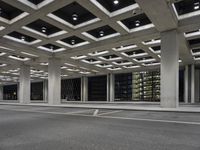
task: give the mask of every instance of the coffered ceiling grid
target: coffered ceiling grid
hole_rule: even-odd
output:
[[[199,3],[194,0],[189,0],[191,7],[194,5],[194,10],[189,10],[184,8],[185,0],[174,1],[172,0],[155,0],[152,2],[145,0],[129,0],[125,2],[118,0],[118,4],[114,4],[114,0],[83,0],[42,0],[35,4],[28,0],[0,0],[0,3],[5,3],[17,9],[21,10],[22,14],[10,20],[6,20],[0,16],[0,63],[4,65],[0,66],[1,73],[20,67],[20,65],[25,64],[32,66],[32,69],[41,70],[46,73],[43,77],[47,77],[47,69],[48,65],[40,65],[48,62],[48,58],[53,57],[59,57],[63,61],[61,66],[63,77],[75,77],[85,75],[92,75],[105,74],[113,72],[116,73],[159,68],[160,58],[160,52],[158,49],[161,42],[156,42],[160,37],[160,33],[172,29],[177,29],[180,35],[181,46],[180,53],[181,64],[194,63],[198,63],[199,59],[196,57],[200,55],[200,50],[191,50],[200,48],[200,43],[188,44],[188,41],[194,39],[200,39],[199,28],[200,30],[200,17]],[[14,35],[13,31],[18,33],[14,34],[24,35],[18,41],[9,35]],[[70,12],[63,8],[70,5],[70,9],[77,8],[81,9]],[[50,27],[40,25],[41,29],[38,30],[37,24],[42,21]],[[121,58],[116,60],[103,59],[103,58],[114,56]],[[32,42],[26,42],[28,35],[36,40]],[[89,55],[95,53],[106,51],[106,53],[95,55]],[[183,14],[179,15],[179,9],[183,9]],[[76,23],[73,17],[77,17],[79,24]],[[79,11],[86,14],[84,17],[79,14]],[[125,48],[134,44],[136,46],[131,48]],[[113,8],[108,10],[108,4]],[[141,16],[141,18],[134,20],[137,16]],[[195,32],[192,34],[186,34],[186,32]],[[13,75],[11,72],[4,75]],[[179,3],[184,6],[179,8]],[[83,22],[87,17],[89,20]],[[72,13],[71,18],[67,17]],[[17,60],[11,59],[14,56]],[[42,76],[35,76],[36,79]],[[160,7],[155,7],[157,3]],[[2,7],[0,11],[4,12]],[[166,14],[164,18],[162,13]],[[152,50],[155,47],[157,51]],[[62,14],[64,10],[66,14]],[[122,2],[124,6],[122,7]]]

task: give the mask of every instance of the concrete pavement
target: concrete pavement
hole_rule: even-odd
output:
[[[74,108],[38,107],[40,106],[22,106],[0,105],[0,150],[42,150],[46,149],[51,150],[61,150],[65,149],[74,150],[140,150],[147,150],[151,149],[156,150],[200,150],[200,145],[199,141],[200,133],[200,113],[194,113],[159,112],[147,111],[134,111],[120,110],[98,109]],[[93,113],[98,110],[96,115]]]

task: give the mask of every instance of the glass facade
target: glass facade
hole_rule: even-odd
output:
[[[89,77],[88,80],[88,101],[106,101],[107,99],[107,76],[97,76],[95,77]]]
[[[17,100],[18,95],[17,88],[18,88],[17,84],[13,84],[15,85],[4,85],[3,88],[3,99],[6,100]]]
[[[61,80],[61,98],[67,101],[80,101],[81,99],[81,79],[79,78],[75,78],[77,79],[65,79]]]
[[[128,73],[126,74],[116,74],[115,77],[115,101],[128,101],[132,100],[132,73]]]
[[[159,101],[160,97],[160,73],[157,71],[154,71],[150,72],[137,72],[133,73],[117,74],[115,76],[115,101]]]
[[[42,102],[43,98],[43,82],[33,82],[35,83],[31,83],[31,100],[34,100],[32,101],[37,100],[41,100]]]

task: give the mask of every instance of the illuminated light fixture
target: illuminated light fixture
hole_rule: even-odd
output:
[[[50,48],[53,52],[54,48],[53,45],[52,47],[51,45]]]
[[[119,0],[115,0],[112,2],[116,5],[119,4]]]
[[[72,16],[72,18],[75,22],[76,21],[78,20],[78,16],[75,12]]]
[[[200,6],[199,2],[195,2],[194,5],[194,10],[198,10],[200,7]]]
[[[24,41],[25,41],[25,36],[21,36],[21,40]]]
[[[74,45],[75,44],[75,40],[71,40],[71,44]]]
[[[45,33],[46,33],[46,27],[42,27],[42,32]]]
[[[104,31],[100,31],[99,34],[102,38],[104,35]]]
[[[135,25],[136,27],[140,26],[140,21],[138,19],[136,22],[135,20]]]

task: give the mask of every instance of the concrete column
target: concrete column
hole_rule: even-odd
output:
[[[161,33],[161,106],[167,108],[174,108],[178,107],[179,97],[179,62],[178,64],[179,56],[179,44],[178,35],[176,30],[173,30],[169,31]]]
[[[109,102],[110,96],[110,74],[107,74],[107,102]]]
[[[44,102],[48,102],[48,80],[44,80],[43,83],[43,98]]]
[[[191,103],[195,103],[195,66],[193,63],[191,66]]]
[[[199,70],[195,70],[195,98],[196,102],[199,102],[199,94],[200,86],[199,81],[200,81],[199,77],[200,73]]]
[[[109,89],[110,87],[109,94],[110,92],[110,97],[109,100],[110,98],[110,102],[114,102],[115,98],[115,81],[114,74],[110,74],[110,86]]]
[[[26,65],[22,65],[20,68],[20,72],[19,85],[19,102],[25,104],[31,103],[30,102],[30,66]]]
[[[188,78],[189,69],[188,65],[185,66],[184,75],[184,102],[187,103],[188,103],[188,97],[189,99],[188,94],[188,88],[189,76]]]
[[[0,100],[3,100],[3,85],[0,85]]]
[[[60,59],[56,58],[55,59],[54,57],[49,59],[48,72],[48,102],[50,105],[59,104],[61,103],[61,70],[60,65],[61,67],[61,63]]]
[[[84,75],[81,79],[81,101],[85,102],[88,101],[88,78],[85,76]]]

